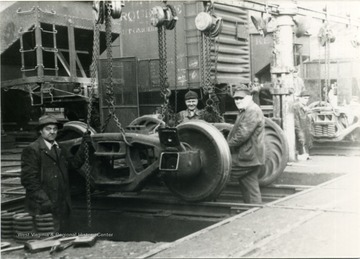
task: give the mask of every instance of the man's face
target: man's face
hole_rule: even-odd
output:
[[[195,110],[198,104],[198,99],[187,99],[189,100],[185,100],[185,103],[188,109],[191,111]]]
[[[252,99],[251,95],[247,95],[244,97],[234,97],[234,100],[235,104],[239,110],[241,109],[245,109],[248,105]]]
[[[58,127],[58,126],[54,124],[51,124],[44,126],[40,131],[41,136],[46,140],[51,143],[54,142],[56,137],[57,137]]]
[[[300,101],[302,105],[306,106],[309,100],[309,96],[303,96],[299,98],[299,102]]]

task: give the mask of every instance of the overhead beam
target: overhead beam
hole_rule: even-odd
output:
[[[360,27],[360,18],[352,18],[348,16],[342,16],[328,13],[325,11],[319,11],[304,7],[298,5],[298,11],[297,15],[305,16],[321,20],[327,20],[331,22],[349,25]],[[246,9],[258,12],[266,12],[266,10],[269,14],[278,15],[278,10],[279,4],[267,4],[263,2],[254,0],[216,0],[217,3],[220,3],[225,5],[236,6]]]

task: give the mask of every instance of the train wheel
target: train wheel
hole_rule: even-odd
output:
[[[264,186],[268,185],[277,179],[284,171],[288,161],[289,155],[289,149],[288,145],[287,140],[282,129],[274,122],[270,118],[265,118],[265,141],[266,159],[265,163],[264,168],[259,176],[259,182],[260,186]]]
[[[194,178],[188,179],[177,177],[178,172],[172,172],[164,174],[164,182],[171,191],[182,199],[188,201],[195,202],[215,199],[221,192],[225,186],[230,174],[231,166],[231,154],[226,141],[222,134],[213,126],[203,121],[190,121],[177,126],[180,141],[193,150],[200,150],[202,168],[200,173],[196,176]]]
[[[66,150],[67,154],[75,155],[81,143],[83,134],[87,131],[87,124],[79,121],[71,121],[64,124],[62,129],[59,131],[58,136],[56,140],[60,145],[61,149]],[[74,195],[85,192],[85,172],[81,170],[77,171],[76,170],[69,172],[69,176],[70,188],[71,194]],[[97,132],[92,128],[90,127],[91,134],[95,134]],[[93,166],[91,166],[91,167],[93,171]]]
[[[132,121],[127,127],[127,129],[132,130],[130,129],[137,127],[135,126],[140,126],[144,132],[142,133],[151,134],[152,134],[156,132],[159,127],[165,127],[165,122],[157,118],[150,115],[144,115]]]
[[[289,151],[288,144],[283,131],[278,125],[269,118],[265,118],[265,141],[266,159],[265,164],[261,173],[259,176],[259,182],[260,186],[264,186],[268,185],[278,178],[283,172],[287,164],[288,160]],[[224,123],[218,123],[214,124],[218,130],[222,132],[225,137],[231,130],[233,126],[232,124]]]
[[[60,146],[68,151],[72,154],[74,154],[81,143],[81,139],[84,133],[86,132],[87,128],[87,124],[84,123],[79,121],[71,121],[64,124],[63,127],[58,133],[57,139],[56,139]],[[91,134],[95,134],[97,132],[92,128],[90,126],[89,131],[90,129]]]

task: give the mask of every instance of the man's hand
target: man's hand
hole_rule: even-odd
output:
[[[52,211],[52,202],[51,204],[50,200],[48,200],[46,201],[42,203],[41,202],[40,209],[40,214],[42,214],[51,213]]]

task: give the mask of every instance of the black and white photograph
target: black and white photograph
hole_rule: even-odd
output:
[[[33,1],[14,1],[0,0],[1,114],[1,259],[40,258],[349,258],[360,258],[360,0],[201,0]]]

